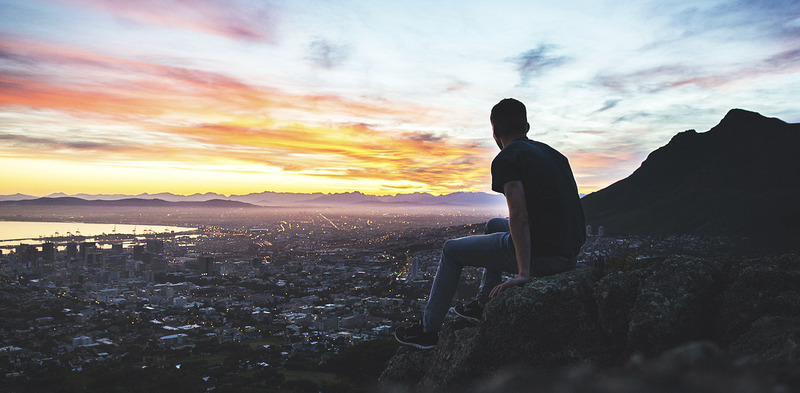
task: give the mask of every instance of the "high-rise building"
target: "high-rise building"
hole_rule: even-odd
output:
[[[78,246],[75,242],[71,242],[67,244],[66,249],[66,255],[67,259],[77,259],[78,257]]]
[[[198,259],[199,263],[199,271],[201,274],[211,276],[216,275],[214,263],[214,256],[210,254],[204,254],[200,255]]]
[[[38,259],[38,252],[35,246],[25,244],[21,244],[15,248],[15,252],[17,264],[24,266],[26,268],[36,268]]]
[[[88,263],[87,256],[95,251],[96,247],[96,242],[82,242],[79,246],[79,256],[80,260],[84,263]]]
[[[45,263],[51,263],[55,261],[56,250],[55,243],[47,242],[41,245],[42,249],[42,256]]]
[[[167,269],[167,261],[161,256],[152,254],[148,252],[145,255],[144,262],[145,266],[149,266],[155,273],[165,273]]]
[[[592,229],[591,225],[586,225],[586,236],[588,237],[592,236]]]
[[[102,265],[104,270],[111,271],[121,271],[126,270],[126,257],[123,255],[112,254],[108,255],[104,255],[102,261]]]
[[[158,239],[147,239],[146,242],[146,246],[147,252],[150,252],[156,254],[162,254],[164,251],[164,243],[162,240]]]
[[[98,269],[102,268],[103,269],[105,268],[104,257],[102,253],[96,252],[91,252],[86,255],[84,260],[87,267]]]
[[[145,253],[145,246],[143,245],[134,245],[133,248],[133,259],[141,261],[144,261],[145,257],[144,255]]]

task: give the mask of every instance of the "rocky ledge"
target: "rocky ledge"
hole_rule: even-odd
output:
[[[585,264],[562,274],[536,279],[525,285],[507,290],[488,304],[484,312],[484,322],[477,326],[453,319],[444,325],[437,348],[429,352],[400,347],[380,377],[382,389],[394,392],[425,391],[522,392],[640,392],[735,392],[740,391],[781,392],[800,391],[800,256],[793,254],[755,259],[708,259],[679,256],[625,266],[624,270],[609,269],[598,264]]]

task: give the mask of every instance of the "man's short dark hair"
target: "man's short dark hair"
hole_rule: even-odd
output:
[[[521,102],[512,98],[507,98],[502,100],[492,108],[490,119],[495,134],[499,136],[506,136],[522,134],[523,136],[528,130],[528,125],[526,109],[525,105]]]

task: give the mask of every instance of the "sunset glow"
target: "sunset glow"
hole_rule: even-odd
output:
[[[648,154],[684,129],[708,130],[735,106],[792,122],[800,121],[796,95],[800,88],[800,5],[795,1],[771,2],[769,8],[754,3],[704,2],[563,3],[533,2],[457,2],[434,5],[423,2],[308,2],[204,1],[0,0],[0,195],[19,193],[42,196],[54,193],[201,193],[242,194],[265,191],[296,192],[362,192],[377,195],[416,192],[489,191],[489,164],[496,151],[487,117],[491,106],[503,97],[517,97],[528,105],[532,137],[552,145],[569,157],[582,193],[598,190],[630,174]]]

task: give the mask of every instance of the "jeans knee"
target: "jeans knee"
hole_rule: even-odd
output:
[[[451,238],[450,240],[446,240],[442,248],[442,252],[443,256],[447,256],[447,255],[451,254],[455,246],[455,242]]]
[[[459,255],[461,254],[460,245],[459,239],[452,239],[445,241],[445,242],[442,248],[442,256],[440,264],[446,264],[449,266],[461,266],[461,263]]]
[[[486,223],[484,233],[488,234],[500,232],[504,232],[508,231],[508,220],[504,218],[492,218]]]

